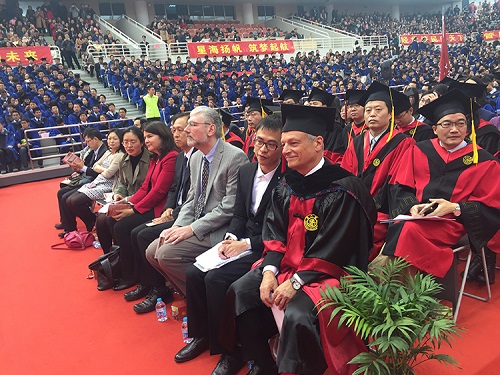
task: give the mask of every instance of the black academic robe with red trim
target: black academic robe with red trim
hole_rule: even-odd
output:
[[[376,209],[367,188],[359,180],[337,165],[325,164],[319,171],[305,177],[294,171],[287,172],[285,180],[274,189],[263,230],[264,254],[262,259],[253,266],[273,265],[279,269],[278,280],[279,284],[289,279],[296,272],[305,283],[303,290],[315,303],[320,300],[319,290],[326,284],[338,286],[338,279],[346,273],[342,268],[348,265],[353,265],[363,269],[367,269],[369,251],[372,245],[372,232],[376,217]],[[319,320],[322,344],[327,363],[334,374],[350,374],[355,366],[347,365],[348,361],[361,352],[367,350],[364,344],[351,330],[344,326],[337,330],[337,323],[328,325],[331,311],[324,311],[319,314]],[[246,311],[250,302],[243,300],[236,300],[236,314]]]
[[[476,129],[476,139],[479,146],[493,155],[500,150],[500,132],[495,125],[488,121],[481,118],[479,124]]]
[[[471,144],[457,151],[450,153],[440,146],[438,138],[417,143],[403,157],[397,173],[390,180],[389,189],[390,216],[394,217],[400,214],[407,214],[413,205],[426,202],[431,198],[442,198],[454,203],[460,203],[461,215],[454,221],[435,221],[425,220],[402,222],[390,225],[383,254],[406,257],[410,263],[419,269],[442,278],[450,268],[453,260],[452,246],[456,245],[462,236],[467,234],[472,246],[478,250],[488,243],[492,251],[500,252],[499,243],[489,240],[498,235],[500,225],[500,164],[486,151],[479,149],[479,164],[472,164],[473,149]],[[455,218],[451,213],[447,218]]]
[[[436,137],[433,131],[432,127],[425,123],[418,120],[419,119],[413,119],[415,120],[403,128],[397,128],[402,132],[415,140],[415,142],[419,142],[425,140],[432,139]]]
[[[415,141],[395,129],[392,138],[387,142],[390,131],[386,130],[385,135],[384,133],[370,153],[370,145],[369,131],[355,138],[348,148],[341,163],[341,167],[347,170],[363,180],[375,201],[378,211],[378,220],[375,226],[374,241],[374,247],[370,254],[370,260],[374,259],[379,253],[385,241],[387,229],[387,224],[380,223],[380,220],[388,219],[386,185],[388,180],[396,171],[404,153]]]
[[[255,160],[254,148],[255,136],[255,131],[250,129],[247,129],[245,141],[242,149],[248,157],[250,162],[256,161]]]
[[[333,164],[340,164],[346,149],[347,145],[347,141],[345,133],[346,129],[336,122],[332,131],[326,131],[324,138],[324,157]]]
[[[225,142],[232,144],[232,145],[241,149],[244,147],[244,143],[242,139],[236,134],[231,131],[229,131],[225,136]]]
[[[359,134],[363,134],[367,129],[366,125],[363,120],[363,122],[359,124],[355,124],[353,121],[350,125],[346,126],[347,133],[347,145],[349,146],[353,139],[359,135]]]

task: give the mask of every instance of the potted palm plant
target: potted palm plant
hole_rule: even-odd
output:
[[[318,305],[321,310],[332,306],[331,319],[340,314],[339,324],[345,324],[350,327],[367,343],[368,351],[360,354],[353,358],[350,363],[357,364],[358,368],[353,374],[400,375],[414,374],[414,367],[423,362],[433,359],[445,364],[459,365],[450,355],[434,353],[444,342],[451,346],[450,339],[459,334],[459,329],[452,320],[450,309],[439,302],[435,297],[443,288],[431,275],[424,275],[418,272],[412,276],[408,271],[409,264],[403,259],[396,258],[389,261],[383,266],[375,266],[369,274],[355,267],[346,267],[350,275],[341,278],[339,288],[328,287],[321,291],[322,298]]]

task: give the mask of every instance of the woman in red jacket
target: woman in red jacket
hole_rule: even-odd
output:
[[[155,218],[160,216],[166,201],[168,192],[172,184],[174,177],[177,152],[171,131],[162,121],[152,121],[145,126],[144,133],[145,145],[152,156],[145,181],[136,193],[129,198],[118,203],[129,203],[131,207],[120,211],[112,218],[115,223],[113,227],[114,236],[116,243],[120,248],[120,258],[122,277],[114,286],[113,290],[122,290],[134,286],[138,279],[136,267],[139,261],[131,248],[130,233],[134,228]]]

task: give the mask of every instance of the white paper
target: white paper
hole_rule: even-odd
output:
[[[194,264],[197,268],[204,272],[214,269],[219,268],[228,263],[234,261],[250,254],[252,250],[247,250],[234,257],[226,259],[221,259],[218,252],[218,249],[222,242],[220,242],[210,249],[196,257],[196,261]]]
[[[449,221],[453,221],[456,219],[436,216],[432,216],[414,217],[410,215],[399,215],[393,219],[381,220],[380,223],[393,223],[399,221],[407,221],[426,220]]]
[[[99,213],[107,214],[108,210],[108,208],[111,203],[108,203],[104,205],[98,210],[98,214]]]
[[[281,330],[283,322],[285,310],[280,310],[278,306],[277,305],[273,304],[271,308],[279,333],[281,334]]]

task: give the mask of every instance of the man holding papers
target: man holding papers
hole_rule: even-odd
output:
[[[264,247],[263,256],[253,269],[232,284],[227,293],[220,341],[226,349],[212,375],[236,375],[235,368],[226,365],[243,359],[256,361],[249,375],[295,374],[322,375],[328,364],[336,373],[351,373],[354,367],[347,364],[355,355],[366,350],[364,343],[355,336],[353,331],[342,326],[337,330],[338,320],[328,326],[331,311],[324,310],[319,314],[314,304],[320,300],[320,288],[326,284],[339,286],[339,277],[345,274],[342,267],[353,264],[366,270],[373,236],[373,227],[376,217],[376,209],[369,191],[362,181],[340,167],[325,160],[323,137],[335,116],[335,108],[289,105],[281,105],[284,125],[281,140],[284,156],[291,170],[285,174],[284,181],[273,190],[269,207],[266,213],[262,233]],[[276,364],[271,356],[268,341],[277,331],[271,307],[284,310]],[[241,346],[242,358],[238,356],[238,341]]]
[[[218,336],[221,324],[224,300],[228,288],[236,280],[250,270],[252,264],[261,257],[264,246],[262,240],[261,233],[266,210],[274,187],[278,184],[282,176],[281,159],[281,116],[272,114],[260,121],[256,128],[254,147],[257,162],[246,164],[239,169],[236,198],[233,217],[229,226],[224,240],[221,245],[213,249],[215,257],[220,261],[227,261],[234,259],[250,250],[249,254],[207,272],[203,272],[195,266],[191,266],[186,272],[187,300],[187,309],[189,325],[189,336],[195,339],[178,352],[175,358],[175,362],[185,362],[191,360],[210,347],[210,354],[221,354],[221,348],[218,342]],[[243,363],[241,359],[228,364],[238,369],[242,367]]]
[[[487,244],[500,228],[500,164],[487,152],[465,140],[472,110],[475,104],[458,90],[453,90],[420,109],[420,113],[433,123],[432,129],[438,138],[420,142],[408,149],[402,158],[398,171],[390,181],[389,199],[390,216],[393,218],[400,214],[409,214],[416,217],[428,215],[456,219],[439,221],[427,220],[403,221],[390,225],[387,236],[387,242],[383,251],[384,255],[404,257],[416,268],[439,277],[444,277],[451,266],[453,258],[452,247],[467,233],[471,244],[477,251]],[[485,248],[488,266],[492,268],[490,280],[494,279],[494,271],[496,254],[500,249],[491,245],[491,249]],[[477,257],[470,271],[473,278],[478,277],[482,270],[481,258]]]

